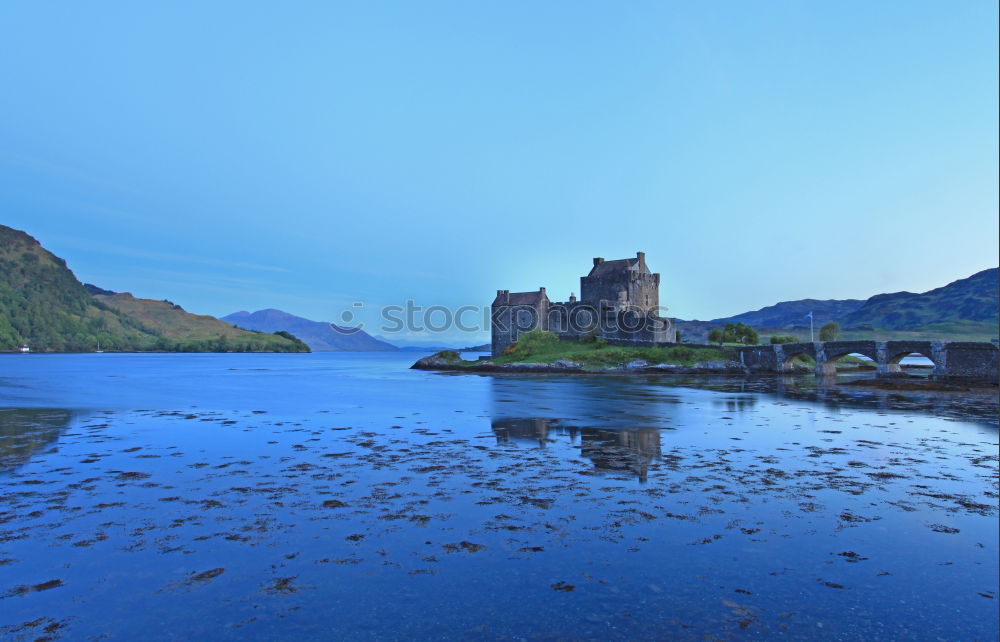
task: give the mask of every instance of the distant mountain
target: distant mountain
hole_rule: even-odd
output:
[[[756,327],[781,327],[808,324],[805,316],[812,311],[815,321],[823,322],[839,319],[859,309],[866,301],[853,299],[843,300],[827,300],[805,299],[795,301],[783,302],[751,312],[747,312],[730,317],[712,320],[716,324],[736,323],[740,322]]]
[[[241,328],[266,332],[282,330],[290,332],[304,341],[314,351],[349,351],[353,352],[376,351],[395,351],[400,348],[375,338],[360,329],[344,328],[339,331],[330,323],[315,321],[300,317],[275,309],[266,309],[253,312],[241,311],[222,317],[222,320]]]
[[[406,345],[404,346],[399,346],[399,350],[407,352],[439,352],[445,350],[456,350],[452,347],[442,346]]]
[[[414,345],[400,346],[399,350],[410,352],[437,352],[445,350],[452,350],[458,352],[482,352],[487,353],[491,351],[492,347],[490,344],[482,344],[484,345],[466,347],[419,345]]]
[[[412,340],[406,343],[397,342],[382,335],[377,334],[373,337],[395,346],[404,351],[413,352],[435,352],[445,350],[453,350],[459,352],[479,352],[484,351],[489,352],[493,346],[488,343],[471,346],[459,347],[454,344],[447,345],[433,341],[427,342],[416,341]]]
[[[64,351],[69,352],[93,352],[99,344],[104,351],[261,351],[294,352],[308,351],[307,346],[291,336],[277,336],[239,330],[214,318],[191,315],[172,303],[137,299],[127,294],[99,294],[95,297],[91,292],[111,292],[94,286],[86,287],[79,282],[63,260],[43,248],[38,241],[24,232],[0,225],[0,351],[16,350],[26,344],[34,352]]]
[[[1000,269],[992,268],[921,294],[906,292],[876,295],[866,300],[819,300],[809,299],[783,302],[754,311],[709,321],[678,321],[677,325],[685,342],[704,342],[710,329],[739,322],[753,326],[762,334],[794,334],[807,341],[809,334],[809,322],[804,316],[812,311],[816,328],[829,321],[836,321],[841,325],[844,335],[854,337],[900,338],[921,336],[945,339],[987,340],[998,335],[998,306],[1000,302]]]

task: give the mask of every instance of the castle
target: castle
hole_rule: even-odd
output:
[[[514,292],[499,289],[492,305],[492,354],[497,357],[523,333],[536,329],[548,330],[565,339],[582,339],[588,337],[599,337],[619,345],[653,345],[676,341],[672,320],[660,316],[659,295],[660,274],[649,271],[643,252],[638,252],[634,258],[607,261],[602,258],[593,258],[593,266],[588,275],[581,277],[579,301],[572,293],[566,302],[550,302],[544,287],[532,292]]]

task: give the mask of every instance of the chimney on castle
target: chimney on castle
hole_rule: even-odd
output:
[[[545,295],[546,291],[546,289],[545,287],[541,287],[540,286],[539,291],[541,295]]]
[[[577,300],[575,293],[571,292],[570,296],[569,297],[569,302],[571,303],[575,303]]]
[[[638,263],[639,267],[641,268],[645,267],[645,253],[643,252],[637,252],[636,257],[637,255]]]
[[[605,260],[604,258],[596,257],[593,260],[593,264],[595,267],[601,265]]]

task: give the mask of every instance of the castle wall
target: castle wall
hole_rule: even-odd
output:
[[[533,305],[528,304],[514,305],[493,305],[491,313],[491,347],[493,356],[499,356],[506,347],[516,342],[519,336],[534,329],[548,330],[548,306],[544,301],[539,304]]]

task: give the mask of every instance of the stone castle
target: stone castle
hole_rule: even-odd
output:
[[[602,258],[593,258],[593,266],[588,275],[581,277],[579,301],[572,293],[567,302],[551,302],[544,287],[532,292],[514,292],[499,289],[492,305],[492,354],[498,356],[524,333],[536,329],[549,330],[564,339],[602,338],[617,345],[656,345],[675,341],[674,326],[670,319],[660,316],[659,291],[660,275],[649,270],[643,252],[638,252],[634,258],[607,261]]]

